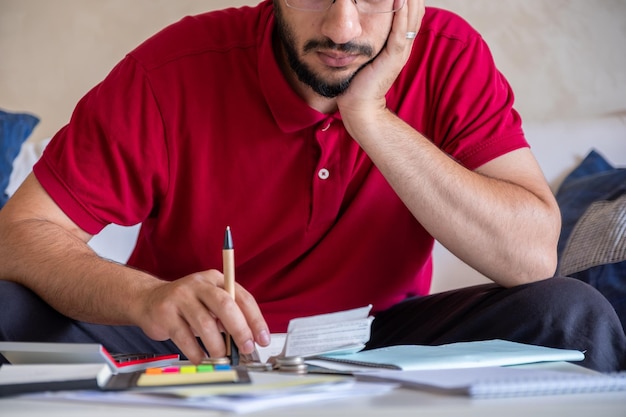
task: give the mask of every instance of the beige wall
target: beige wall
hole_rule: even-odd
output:
[[[490,45],[498,65],[514,87],[519,108],[526,120],[543,121],[564,118],[578,118],[603,116],[614,113],[625,113],[626,107],[626,0],[438,0],[429,2],[458,12],[469,20],[483,35]]]
[[[212,9],[259,3],[254,0],[10,0],[0,0],[0,108],[31,111],[41,117],[41,122],[33,134],[33,138],[49,137],[68,120],[77,101],[94,85],[101,80],[122,57],[139,43],[166,25],[178,20],[184,15],[200,13]]]
[[[446,7],[464,16],[481,31],[491,46],[497,62],[516,89],[518,108],[527,121],[594,116],[626,111],[626,0],[433,0],[428,4]],[[109,70],[128,50],[165,25],[185,15],[232,5],[257,4],[257,0],[0,0],[0,108],[32,111],[43,119],[32,138],[42,138],[52,135],[69,117],[75,103],[86,91],[106,75]]]

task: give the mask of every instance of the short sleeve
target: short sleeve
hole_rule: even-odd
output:
[[[388,104],[399,116],[450,156],[469,169],[473,170],[498,157],[514,150],[528,146],[522,128],[522,119],[514,107],[514,94],[508,82],[498,69],[488,46],[480,34],[471,25],[458,15],[446,10],[428,7],[408,61],[387,97]]]
[[[67,215],[88,233],[95,234],[108,224],[113,223],[127,226],[140,223],[158,208],[158,202],[167,189],[167,176],[168,160],[162,119],[148,79],[143,69],[130,55],[119,63],[104,80],[85,95],[78,104],[69,123],[57,133],[34,168],[34,173],[44,188]]]
[[[443,126],[448,128],[441,147],[471,169],[474,169],[499,156],[516,149],[528,146],[523,134],[520,116],[513,107],[514,95],[510,85],[497,68],[490,52],[481,36],[472,36],[462,51],[449,74],[443,89],[442,98],[444,121]]]

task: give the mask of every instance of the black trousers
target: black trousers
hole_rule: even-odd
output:
[[[411,298],[377,315],[373,323],[371,338],[366,349],[399,344],[420,344],[435,345],[463,341],[498,339],[585,351],[585,359],[580,365],[600,371],[609,372],[626,369],[626,336],[612,305],[594,288],[580,281],[569,278],[554,278],[547,280],[506,289],[493,284],[479,285],[422,297]],[[28,289],[13,283],[0,280],[0,341],[28,341],[78,343],[100,343],[112,352],[128,352],[181,353],[171,341],[157,342],[150,339],[137,327],[96,325],[72,320],[58,313]]]

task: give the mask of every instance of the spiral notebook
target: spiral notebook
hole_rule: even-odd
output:
[[[504,367],[486,367],[478,368],[405,371],[382,370],[371,373],[356,374],[356,378],[363,381],[376,382],[384,381],[400,383],[402,386],[437,393],[469,396],[475,398],[500,398],[526,396],[590,393],[597,392],[626,391],[626,372],[611,374],[568,372],[561,371]]]

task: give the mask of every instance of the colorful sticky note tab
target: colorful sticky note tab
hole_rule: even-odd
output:
[[[180,373],[183,374],[192,374],[197,372],[197,370],[196,366],[192,365],[185,365],[180,367]]]
[[[214,370],[214,369],[213,365],[209,364],[201,364],[197,366],[197,372],[213,372]]]

